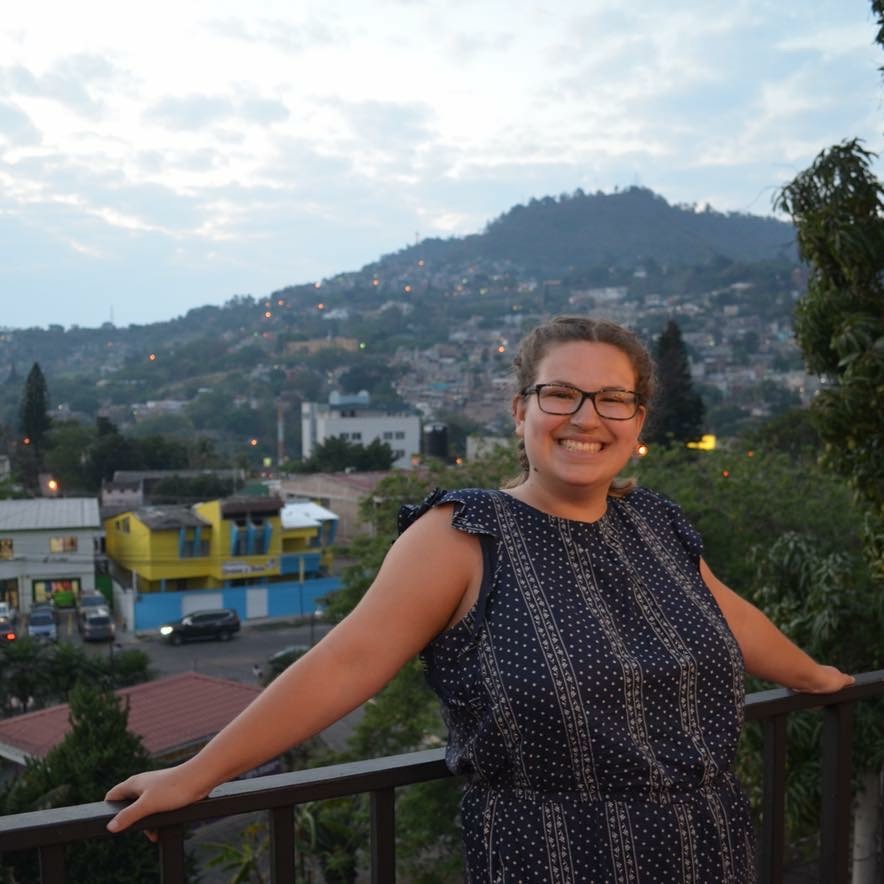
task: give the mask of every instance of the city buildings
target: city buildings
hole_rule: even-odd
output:
[[[26,614],[34,604],[51,601],[60,606],[71,606],[81,591],[95,590],[96,553],[100,548],[102,530],[97,499],[91,498],[42,498],[29,500],[0,500],[0,599]]]
[[[393,467],[409,469],[412,465],[412,457],[420,455],[420,417],[413,411],[393,411],[372,406],[368,392],[363,392],[351,395],[332,392],[327,403],[303,402],[301,408],[302,432],[302,457],[306,460],[311,456],[316,446],[333,437],[365,446],[376,440],[389,444],[394,456]]]

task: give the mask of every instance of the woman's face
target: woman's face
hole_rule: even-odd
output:
[[[601,419],[590,400],[586,399],[576,413],[569,415],[550,415],[540,409],[536,393],[529,396],[515,396],[513,403],[517,435],[523,439],[530,466],[530,473],[526,484],[540,484],[549,492],[568,492],[578,488],[597,488],[606,495],[611,482],[623,468],[633,454],[645,416],[644,407],[640,408],[635,416],[627,420]],[[586,392],[607,388],[634,391],[636,383],[635,373],[629,357],[621,350],[610,344],[577,341],[555,344],[539,363],[534,383],[564,383]]]

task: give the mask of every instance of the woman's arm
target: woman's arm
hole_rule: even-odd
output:
[[[813,693],[829,693],[854,683],[854,678],[831,666],[819,664],[787,638],[760,610],[731,590],[712,573],[705,561],[700,559],[700,573],[722,611],[743,655],[747,673],[798,691]]]
[[[450,623],[465,597],[475,593],[482,577],[482,557],[478,539],[450,526],[452,506],[442,506],[429,511],[412,525],[390,549],[374,582],[357,607],[314,648],[294,663],[195,756],[177,767],[138,774],[111,788],[105,800],[136,799],[108,824],[109,831],[120,831],[147,815],[173,809],[205,797],[215,786],[274,757],[295,744],[308,739],[378,692],[397,671]]]

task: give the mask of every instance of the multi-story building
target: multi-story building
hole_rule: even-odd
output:
[[[27,613],[33,604],[52,600],[61,606],[72,605],[80,592],[95,590],[96,553],[100,548],[102,532],[97,498],[43,498],[30,500],[0,500],[0,599]]]
[[[293,502],[285,504],[277,497],[234,497],[191,506],[144,507],[108,518],[105,523],[107,553],[121,605],[130,609],[128,620],[138,629],[153,628],[163,621],[203,607],[235,607],[243,618],[303,613],[304,583],[310,583],[312,598],[336,588],[337,582],[323,579],[330,569],[337,515],[310,502]]]
[[[371,406],[369,393],[363,392],[355,395],[331,394],[327,404],[308,402],[302,403],[302,455],[305,460],[312,455],[315,447],[332,437],[367,446],[375,440],[388,443],[394,454],[393,466],[399,468],[411,468],[413,457],[419,455],[421,450],[420,417],[412,411],[391,411]]]

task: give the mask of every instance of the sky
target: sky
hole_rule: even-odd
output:
[[[479,0],[191,0],[132,2],[32,0],[4,6],[0,22],[0,327],[129,325],[160,321],[239,295],[265,296],[276,290],[353,270],[420,239],[480,232],[488,221],[532,197],[640,185],[676,202],[768,215],[776,192],[825,147],[848,137],[862,137],[870,150],[881,150],[884,115],[880,51],[868,0],[642,0],[557,0],[550,2]]]

